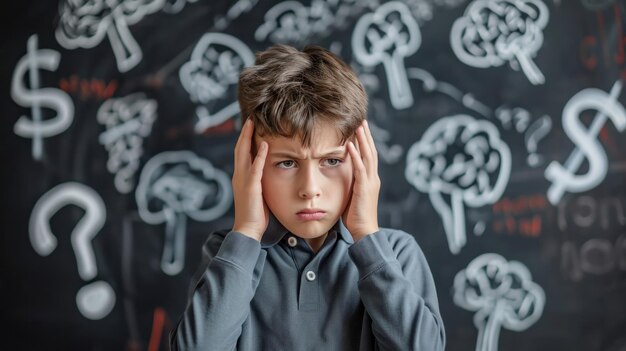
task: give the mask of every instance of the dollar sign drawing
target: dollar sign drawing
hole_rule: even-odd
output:
[[[570,155],[563,166],[554,160],[546,169],[544,175],[552,184],[548,190],[547,197],[552,204],[558,204],[565,191],[574,192],[583,192],[596,186],[605,178],[608,167],[608,160],[602,145],[596,138],[609,117],[620,132],[626,128],[626,110],[617,100],[622,88],[622,81],[617,81],[611,89],[610,95],[601,90],[592,88],[581,91],[571,98],[565,106],[563,112],[563,129],[577,147]],[[579,118],[582,111],[592,109],[598,111],[588,129]],[[575,173],[580,167],[585,157],[589,163],[589,169],[586,174],[576,175]]]
[[[27,116],[21,116],[14,125],[14,132],[20,136],[33,139],[33,145],[32,154],[34,159],[39,160],[42,155],[42,138],[56,135],[66,130],[73,121],[74,107],[72,100],[66,93],[59,89],[51,88],[39,88],[39,68],[53,71],[57,69],[60,59],[60,55],[57,51],[46,49],[37,49],[38,43],[38,35],[32,35],[27,42],[27,54],[21,58],[17,64],[12,76],[11,95],[14,101],[21,106],[31,108],[32,120]],[[43,121],[41,107],[51,108],[57,112],[57,116]],[[27,71],[30,89],[24,85],[24,76]]]

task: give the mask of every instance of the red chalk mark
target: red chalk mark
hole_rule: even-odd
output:
[[[218,125],[205,129],[202,133],[203,136],[206,136],[220,134],[229,134],[235,131],[235,122],[233,118],[229,118],[229,119]]]
[[[538,237],[541,232],[542,221],[541,216],[535,214],[532,218],[528,219],[519,219],[519,231],[522,235],[532,237]]]
[[[547,207],[548,202],[544,194],[534,194],[530,195],[523,195],[512,199],[504,197],[492,206],[492,211],[497,218],[493,220],[492,227],[494,232],[503,232],[509,235],[513,235],[517,234],[528,237],[540,237],[542,230],[542,213]]]
[[[597,11],[596,16],[598,24],[598,31],[600,34],[604,59],[604,63],[605,67],[609,67],[609,64],[608,59],[610,55],[609,54],[609,50],[606,39],[606,34],[604,30],[605,25],[604,22],[604,18],[603,14],[599,11]]]
[[[514,218],[509,216],[505,218],[505,226],[509,234],[515,232],[516,228],[516,222]]]
[[[617,51],[615,57],[615,62],[619,65],[624,64],[625,60],[625,52],[624,47],[626,44],[626,39],[624,36],[621,19],[621,15],[620,8],[616,2],[613,7],[614,11],[617,44]]]
[[[592,49],[597,45],[597,39],[594,37],[589,35],[584,37],[583,37],[580,48],[580,52],[581,60],[584,66],[589,70],[594,70],[597,66],[597,58]]]
[[[606,125],[600,130],[599,134],[599,138],[602,142],[606,149],[611,151],[611,153],[620,154],[619,148],[618,147],[615,143],[610,134],[608,129],[609,129],[608,125]]]
[[[115,80],[111,81],[107,84],[103,80],[97,79],[86,79],[80,78],[74,74],[68,78],[60,78],[58,87],[69,94],[78,95],[79,99],[86,100],[92,98],[103,100],[105,100],[113,96],[113,95],[117,89],[117,83]]]
[[[544,194],[528,195],[520,196],[514,199],[504,198],[495,203],[492,207],[492,212],[495,213],[509,214],[513,215],[531,211],[544,209],[547,205],[547,201]]]
[[[150,351],[158,351],[160,346],[161,341],[161,337],[166,318],[166,313],[163,308],[157,307],[154,311],[153,321],[153,325],[150,338],[148,349]]]

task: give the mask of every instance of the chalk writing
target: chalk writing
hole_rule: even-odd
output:
[[[626,198],[618,196],[606,196],[599,199],[587,195],[561,201],[557,207],[557,223],[558,227],[561,232],[569,232],[572,228],[596,228],[604,231],[609,230],[615,226],[620,227],[626,226]]]
[[[622,80],[626,80],[626,32],[623,23],[624,16],[622,6],[617,3],[613,3],[609,10],[609,6],[605,6],[607,10],[601,9],[595,10],[596,30],[591,34],[586,35],[581,38],[579,46],[579,57],[584,67],[589,71],[593,72],[603,68],[609,72],[614,72],[616,69],[621,72],[620,76]],[[608,1],[604,0],[605,5],[610,5],[614,1]],[[609,19],[613,19],[612,26]],[[610,18],[606,17],[608,11]],[[594,1],[599,3],[603,1]]]
[[[494,233],[505,233],[509,235],[517,234],[529,237],[536,237],[541,236],[543,223],[543,213],[549,205],[544,195],[539,194],[533,195],[523,195],[512,199],[508,198],[502,198],[492,206],[493,218],[491,222]]]
[[[108,82],[108,83],[102,80],[93,78],[91,79],[87,79],[81,78],[76,75],[72,75],[67,78],[61,78],[59,81],[59,88],[68,93],[76,95],[79,99],[84,100],[92,99],[105,100],[113,96],[118,87],[118,83],[115,79]]]
[[[583,5],[588,9],[594,11],[596,11],[601,10],[606,8],[615,2],[615,0],[580,0]]]
[[[561,261],[560,265],[563,275],[573,281],[578,282],[582,281],[585,274],[598,275],[604,275],[617,270],[626,271],[626,234],[622,234],[613,242],[608,239],[602,238],[592,238],[580,244],[570,240],[563,242],[561,249]]]

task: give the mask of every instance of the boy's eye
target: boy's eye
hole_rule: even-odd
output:
[[[334,167],[339,165],[343,162],[342,161],[341,159],[327,159],[326,162],[327,162],[329,166]]]
[[[280,168],[284,168],[286,169],[293,168],[293,167],[295,164],[296,163],[292,160],[285,160],[287,161],[282,161],[277,163],[277,166]]]

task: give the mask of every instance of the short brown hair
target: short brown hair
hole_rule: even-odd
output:
[[[238,97],[243,122],[250,118],[254,121],[256,133],[261,136],[301,137],[303,146],[310,147],[312,131],[318,122],[327,122],[337,129],[342,138],[342,144],[352,137],[360,124],[367,117],[367,95],[356,74],[341,58],[320,46],[310,45],[300,51],[293,47],[279,44],[269,47],[266,51],[257,52],[255,65],[242,70],[239,78]]]

